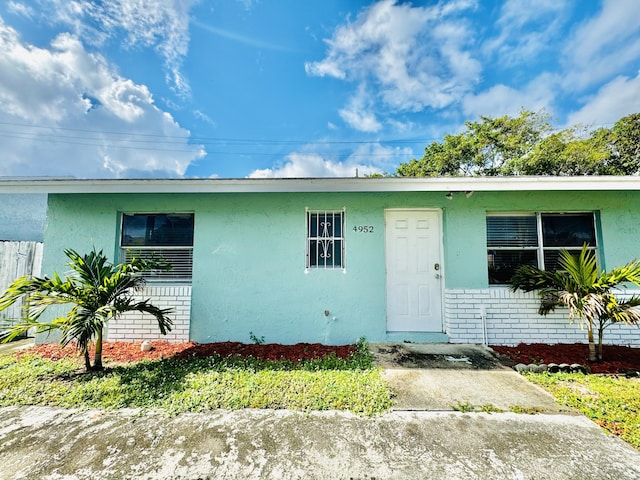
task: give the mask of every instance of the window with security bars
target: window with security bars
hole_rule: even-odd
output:
[[[559,269],[559,254],[562,249],[578,254],[586,242],[592,250],[597,251],[595,224],[595,216],[593,212],[580,212],[578,213],[523,213],[487,214],[487,251],[489,284],[509,284],[512,276],[520,265],[533,265],[539,268],[552,271]]]
[[[162,280],[189,281],[192,275],[193,251],[194,213],[154,213],[150,214],[132,213],[134,214],[124,213],[122,217],[122,223],[120,244],[122,261],[126,262],[134,258],[151,259],[165,262],[170,265],[170,270],[153,270],[144,274],[148,279]]]
[[[306,269],[345,269],[345,250],[344,233],[345,211],[315,211],[307,210],[307,228]]]

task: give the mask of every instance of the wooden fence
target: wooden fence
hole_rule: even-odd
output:
[[[0,241],[0,296],[14,280],[25,275],[40,275],[42,261],[43,245],[41,242],[26,241]],[[0,313],[0,323],[8,320],[20,318],[20,305],[16,304],[1,312]]]

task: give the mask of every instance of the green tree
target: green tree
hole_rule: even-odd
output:
[[[70,248],[64,252],[69,259],[68,265],[72,271],[64,280],[55,272],[52,278],[46,276],[42,278],[25,276],[14,281],[0,299],[0,312],[23,298],[23,320],[9,328],[10,335],[2,341],[8,341],[33,328],[39,333],[61,330],[60,345],[65,346],[74,340],[84,356],[86,370],[102,370],[102,342],[104,328],[110,320],[117,320],[123,313],[133,311],[148,313],[156,318],[161,333],[165,334],[171,330],[172,322],[168,316],[172,309],[161,309],[151,304],[150,300],[138,301],[134,298],[134,293],[139,291],[145,286],[145,279],[139,274],[152,269],[167,269],[161,262],[135,259],[128,263],[114,265],[110,263],[102,251],[80,255]],[[41,314],[53,305],[73,305],[66,315],[47,322],[40,321]],[[92,340],[95,344],[94,366],[90,363],[89,346]]]
[[[604,330],[611,324],[621,322],[637,325],[640,321],[640,297],[634,296],[622,298],[614,292],[629,282],[640,287],[640,260],[635,260],[621,267],[615,268],[608,272],[599,271],[594,251],[584,245],[579,255],[575,256],[565,250],[560,252],[559,270],[555,271],[545,271],[530,265],[521,266],[516,272],[511,281],[512,290],[538,291],[541,301],[538,314],[545,315],[559,307],[567,307],[569,311],[569,321],[577,319],[582,329],[586,327],[589,346],[589,361],[602,361],[602,345]],[[598,343],[596,348],[594,340],[594,328],[598,333]]]
[[[477,176],[540,175],[566,176],[571,175],[634,175],[640,173],[640,114],[633,114],[622,118],[611,128],[601,128],[590,131],[579,126],[553,131],[546,113],[523,110],[518,117],[505,116],[496,118],[481,116],[479,121],[465,123],[466,130],[456,135],[446,135],[442,142],[434,142],[427,146],[422,159],[400,164],[396,171],[397,176]]]
[[[540,140],[529,154],[524,157],[513,159],[503,171],[504,174],[521,175],[550,175],[559,176],[582,175],[618,175],[623,174],[611,164],[612,151],[611,146],[611,132],[607,129],[599,129],[587,137],[578,135],[576,129],[566,129],[548,135]]]
[[[631,175],[640,173],[640,113],[636,113],[622,118],[615,124],[612,130],[613,158],[612,162],[619,171],[626,175]]]
[[[456,135],[445,135],[443,142],[434,142],[426,147],[424,155],[420,161],[415,159],[400,165],[396,172],[400,176],[447,176],[504,175],[511,163],[530,154],[538,143],[550,130],[549,115],[543,112],[539,113],[523,110],[518,117],[505,116],[496,118],[481,116],[481,121],[465,122],[466,130]]]

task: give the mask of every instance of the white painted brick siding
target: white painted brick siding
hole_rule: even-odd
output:
[[[539,302],[538,294],[534,292],[527,293],[520,291],[513,292],[507,287],[494,287],[485,289],[450,289],[445,291],[444,307],[445,317],[445,329],[452,343],[483,343],[483,333],[481,315],[482,306],[486,316],[487,339],[489,344],[514,346],[520,343],[587,343],[586,331],[581,329],[577,322],[569,323],[567,309],[559,309],[544,317],[537,313]],[[640,348],[640,327],[617,324],[606,328],[603,343],[635,346]]]
[[[108,327],[107,341],[128,341],[163,340],[171,342],[189,341],[189,332],[191,301],[191,286],[174,286],[148,285],[145,289],[134,297],[139,300],[151,299],[151,303],[162,308],[172,308],[174,312],[168,316],[173,320],[172,330],[166,335],[161,334],[155,318],[151,315],[131,312],[124,315],[116,321],[111,321]]]

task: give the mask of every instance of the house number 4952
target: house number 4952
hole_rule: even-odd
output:
[[[370,225],[359,225],[353,227],[353,231],[359,233],[374,233],[374,226]]]

